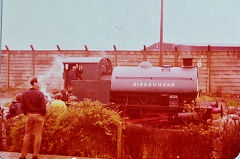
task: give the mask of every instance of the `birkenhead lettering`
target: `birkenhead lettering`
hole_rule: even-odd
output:
[[[140,82],[134,82],[133,85],[133,87],[153,87],[151,86],[156,87],[175,87],[176,84],[173,82],[168,83],[168,82],[154,83]]]

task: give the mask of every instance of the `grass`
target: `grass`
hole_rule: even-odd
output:
[[[238,98],[239,99],[235,98],[236,99],[233,98],[229,99],[231,98],[227,99],[226,100],[226,106],[230,106],[239,107],[240,105],[240,99]]]
[[[200,101],[207,101],[212,102],[216,101],[217,98],[215,97],[210,96],[206,95],[202,95],[197,99]]]
[[[235,96],[227,94],[223,94],[222,97],[218,97],[214,95],[202,94],[204,95],[202,95],[196,100],[200,101],[204,101],[215,102],[216,100],[219,101],[225,102],[227,107],[229,106],[233,106],[236,107],[240,106],[240,98],[239,96]]]

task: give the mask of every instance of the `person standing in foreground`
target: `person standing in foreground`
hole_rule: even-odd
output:
[[[28,151],[31,134],[33,133],[35,137],[34,142],[34,151],[32,159],[38,159],[38,157],[37,156],[40,150],[41,145],[42,135],[45,117],[46,111],[46,104],[44,95],[39,89],[38,81],[37,78],[32,78],[30,82],[31,86],[31,88],[23,93],[22,96],[22,110],[25,115],[27,115],[27,120],[25,126],[25,133],[23,141],[23,143],[21,151],[21,155],[20,159],[26,159],[26,158]]]

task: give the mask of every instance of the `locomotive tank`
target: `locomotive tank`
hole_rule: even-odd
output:
[[[153,67],[151,63],[145,61],[141,63],[136,67],[115,67],[113,70],[111,80],[111,101],[116,102],[125,103],[126,105],[133,104],[144,104],[142,105],[151,104],[155,104],[165,106],[172,106],[176,107],[181,105],[185,102],[189,103],[197,97],[198,91],[198,69],[190,66],[178,67],[165,66],[161,67]]]
[[[143,62],[137,67],[114,67],[111,80],[111,92],[126,92],[159,93],[167,93],[176,94],[192,93],[196,94],[198,91],[198,73],[197,68],[191,67],[172,67],[168,66],[160,67],[153,67],[149,62]]]

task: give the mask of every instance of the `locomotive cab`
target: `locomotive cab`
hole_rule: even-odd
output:
[[[110,82],[112,70],[112,65],[111,61],[107,58],[103,57],[67,57],[69,58],[65,58],[62,62],[64,66],[64,71],[63,75],[64,81],[64,87],[68,89],[72,89],[72,93],[76,96],[81,100],[85,98],[89,98],[93,100],[98,100],[105,103],[108,103],[109,92],[110,86]]]

